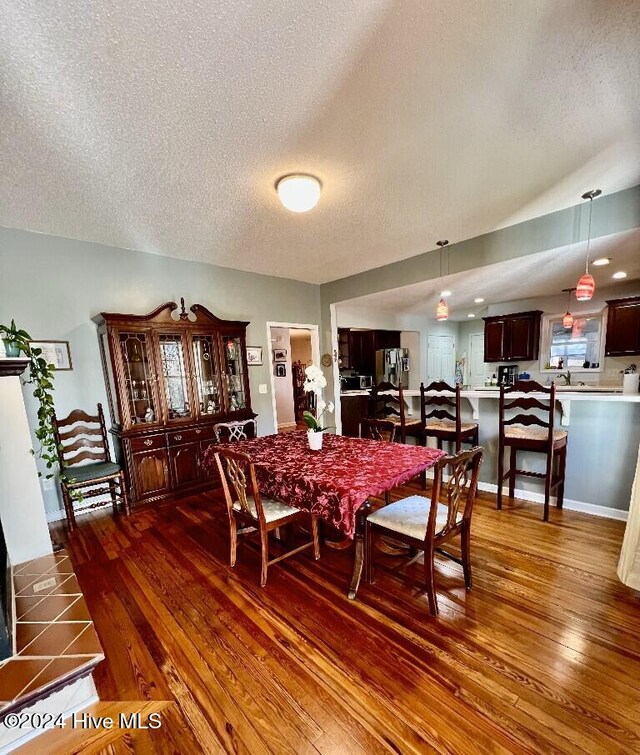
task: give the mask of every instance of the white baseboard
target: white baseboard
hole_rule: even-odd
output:
[[[60,509],[56,511],[50,511],[46,512],[47,523],[52,523],[63,520],[65,516],[64,510]]]
[[[621,510],[599,505],[564,498],[563,509],[578,511],[591,515],[608,518],[621,521],[627,521],[628,517],[628,511]],[[544,504],[544,494],[534,491],[530,491],[516,488],[514,492],[516,498],[539,504]],[[480,481],[477,488],[482,491],[496,494],[498,489],[496,484],[492,483],[488,483]],[[555,507],[556,503],[556,498],[552,496],[550,499],[550,505]],[[508,496],[508,487],[503,486],[503,495]]]

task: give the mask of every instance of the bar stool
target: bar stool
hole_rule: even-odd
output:
[[[549,503],[552,490],[557,489],[557,507],[562,508],[564,492],[568,432],[554,429],[555,413],[555,383],[548,388],[534,381],[517,381],[513,386],[500,388],[499,426],[498,474],[497,509],[502,510],[502,482],[509,477],[509,497],[514,498],[516,476],[525,476],[539,478],[545,480],[544,522],[548,521],[549,513]],[[544,473],[517,469],[517,451],[530,451],[546,454],[546,469]],[[508,401],[510,393],[544,393],[548,398],[543,400],[530,396],[521,396]],[[544,418],[535,414],[519,413],[506,419],[507,412],[537,410],[544,413]],[[510,448],[509,469],[504,473],[504,448]]]
[[[427,445],[427,437],[436,437],[438,449],[442,449],[444,441],[455,444],[455,453],[460,453],[462,443],[470,443],[472,447],[478,446],[478,423],[462,423],[461,418],[461,390],[460,385],[456,384],[455,388],[443,381],[435,381],[426,386],[422,382],[420,387],[421,407],[421,416],[424,445]],[[454,399],[451,394],[455,395]]]
[[[404,397],[402,385],[396,386],[389,382],[381,382],[372,388],[369,401],[369,418],[387,420],[393,422],[399,430],[399,439],[396,434],[396,442],[406,443],[406,437],[410,435],[419,438],[421,434],[421,420],[417,418],[406,418]]]

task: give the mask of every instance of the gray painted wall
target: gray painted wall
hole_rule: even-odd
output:
[[[70,341],[74,370],[56,373],[55,409],[63,416],[76,406],[89,409],[99,402],[107,403],[95,326],[90,317],[101,311],[146,313],[165,301],[178,301],[183,295],[187,306],[201,302],[220,318],[250,321],[247,336],[248,345],[263,346],[264,365],[248,368],[253,408],[258,413],[259,433],[266,434],[274,431],[271,394],[258,394],[258,383],[269,385],[270,345],[267,341],[266,321],[276,321],[318,324],[320,315],[318,286],[284,279],[241,272],[214,266],[33,233],[0,228],[0,323],[10,321],[12,317],[37,340],[66,340]],[[45,504],[50,513],[60,508],[56,490],[45,492]],[[26,391],[30,422],[35,420],[35,401]]]

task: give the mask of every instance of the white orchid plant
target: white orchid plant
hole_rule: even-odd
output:
[[[309,429],[315,432],[322,432],[331,428],[322,426],[321,421],[322,417],[325,412],[333,413],[334,407],[332,402],[325,402],[321,397],[322,390],[326,387],[327,383],[326,379],[320,368],[312,364],[305,369],[305,375],[304,388],[305,392],[312,392],[316,394],[316,408],[317,416],[314,416],[311,412],[305,411],[303,417],[305,423]]]

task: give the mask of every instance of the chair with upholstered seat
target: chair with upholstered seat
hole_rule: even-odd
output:
[[[393,539],[423,552],[425,580],[430,612],[435,616],[438,612],[434,575],[434,560],[436,551],[462,565],[466,589],[471,589],[472,583],[470,553],[470,527],[483,449],[478,447],[455,455],[441,457],[434,467],[434,477],[430,500],[423,496],[415,495],[380,508],[366,519],[365,552],[365,575],[368,582],[373,582],[373,534],[391,535]],[[442,546],[460,535],[461,559],[444,550]],[[447,480],[442,479],[445,470],[448,474]]]
[[[109,495],[116,514],[120,504],[125,514],[130,514],[124,474],[120,466],[111,461],[102,405],[98,403],[98,416],[90,415],[79,409],[73,411],[65,418],[59,419],[54,415],[53,424],[60,467],[60,482],[67,521],[70,531],[76,527],[76,514],[103,505],[98,502],[78,508],[74,508],[74,503],[99,496]]]
[[[369,418],[391,421],[397,426],[397,441],[405,444],[407,436],[411,435],[419,437],[421,424],[419,418],[414,418],[406,415],[406,410],[403,389],[402,385],[396,386],[389,382],[381,382],[371,389],[369,401]]]
[[[453,387],[443,381],[435,381],[426,386],[422,382],[420,387],[421,407],[421,418],[424,444],[426,445],[428,436],[436,439],[438,448],[442,449],[444,441],[454,445],[456,454],[461,451],[462,443],[469,443],[473,446],[478,446],[478,423],[462,422],[461,415],[461,389],[459,384]]]
[[[266,586],[268,566],[309,548],[313,548],[315,560],[320,559],[320,549],[318,525],[316,516],[276,500],[261,495],[258,488],[254,466],[248,455],[234,451],[230,448],[220,448],[215,455],[228,513],[230,528],[230,565],[235,567],[238,535],[259,533],[261,548],[261,587]],[[312,540],[273,559],[269,559],[268,533],[290,523],[302,520],[310,521]]]
[[[509,497],[514,498],[516,477],[523,476],[544,479],[544,509],[543,520],[548,522],[551,491],[556,490],[558,509],[563,505],[568,432],[554,428],[556,411],[555,400],[555,384],[546,387],[534,381],[519,381],[510,387],[500,386],[497,508],[502,509],[502,484],[505,479],[509,478]],[[530,451],[547,455],[545,472],[517,469],[517,451]],[[504,453],[506,449],[510,450],[508,471],[504,472]],[[546,396],[542,399],[526,395],[533,392],[541,393]],[[509,400],[512,393],[525,394]],[[539,414],[524,413],[533,410]]]
[[[217,442],[234,442],[253,438],[257,436],[257,423],[254,417],[253,419],[240,420],[218,423],[214,425],[213,429]]]

